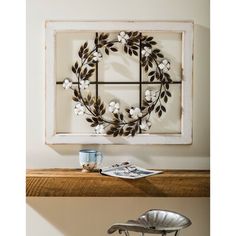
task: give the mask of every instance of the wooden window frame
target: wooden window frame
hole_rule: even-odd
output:
[[[46,38],[46,45],[45,49],[46,55],[46,109],[45,138],[46,144],[192,144],[192,83],[193,49],[193,22],[187,21],[182,22],[146,21],[72,21],[47,21],[45,34]],[[133,137],[113,137],[102,134],[88,134],[60,133],[56,132],[56,83],[55,60],[55,37],[57,32],[78,32],[84,30],[93,32],[102,31],[155,31],[174,32],[182,34],[182,63],[181,104],[181,133],[177,134],[138,134]]]

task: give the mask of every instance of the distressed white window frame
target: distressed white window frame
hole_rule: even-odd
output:
[[[153,21],[98,21],[94,22],[90,21],[71,21],[47,21],[46,24],[46,86],[46,144],[192,144],[192,76],[193,54],[193,22],[175,22]],[[181,88],[182,92],[181,97],[181,134],[138,134],[133,137],[113,137],[101,134],[88,134],[56,133],[56,84],[55,61],[55,36],[57,32],[77,32],[82,30],[93,31],[130,31],[161,31],[182,33],[182,79]]]

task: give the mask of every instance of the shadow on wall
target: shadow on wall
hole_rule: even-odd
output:
[[[98,149],[108,156],[131,156],[135,156],[136,160],[142,162],[145,154],[145,163],[156,165],[155,164],[157,156],[162,157],[171,157],[173,162],[173,157],[186,157],[189,161],[191,157],[209,157],[210,153],[210,126],[209,122],[210,114],[210,80],[209,69],[210,65],[209,50],[209,43],[210,33],[209,28],[203,27],[199,25],[194,25],[194,51],[193,94],[193,145],[152,145],[148,146],[148,153],[144,152],[143,145],[130,145],[128,149],[126,145],[122,146],[118,145],[51,145],[50,147],[60,154],[63,155],[76,155],[81,148],[94,148]],[[151,159],[155,157],[155,162]]]
[[[80,235],[89,236],[103,236],[108,235],[107,230],[112,224],[120,222],[125,222],[129,219],[134,219],[149,209],[163,209],[175,211],[183,214],[190,218],[193,224],[188,228],[181,231],[181,235],[185,236],[189,235],[194,236],[209,236],[209,198],[27,198],[27,235],[39,236],[44,235],[49,235],[50,228],[57,228],[55,229],[61,233],[55,233],[51,236],[61,235],[70,236],[76,236]],[[40,227],[40,221],[46,221],[48,222],[48,226],[44,223],[44,227]],[[130,234],[134,236],[139,234]],[[120,235],[116,233],[113,235]]]

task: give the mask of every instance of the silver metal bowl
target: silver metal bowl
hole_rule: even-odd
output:
[[[143,233],[160,234],[164,235],[168,233],[176,232],[176,236],[180,230],[185,228],[191,225],[191,220],[186,217],[180,214],[175,212],[155,209],[147,211],[143,214],[136,220],[130,220],[126,222],[128,223],[120,223],[114,224],[108,229],[108,233],[111,234],[118,230],[121,234],[122,231],[126,232],[127,235],[129,231],[139,232]]]

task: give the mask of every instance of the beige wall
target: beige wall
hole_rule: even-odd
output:
[[[209,15],[209,2],[205,0],[167,0],[163,1],[155,0],[139,1],[141,0],[129,1],[124,0],[116,1],[106,0],[94,1],[88,0],[84,1],[78,0],[29,0],[28,5],[27,23],[28,29],[28,41],[27,45],[28,67],[27,72],[28,76],[27,99],[27,165],[29,168],[48,167],[78,167],[77,152],[82,147],[78,145],[68,146],[48,146],[44,144],[44,81],[45,77],[44,64],[44,24],[45,20],[76,20],[85,19],[94,20],[98,19],[135,20],[194,20],[195,24],[194,41],[194,102],[193,106],[194,110],[193,123],[193,145],[155,145],[145,146],[145,153],[143,150],[144,146],[94,146],[104,152],[105,156],[105,164],[109,164],[117,159],[122,160],[128,159],[146,167],[165,168],[188,168],[205,169],[209,168]]]
[[[129,0],[121,0],[117,1],[107,0],[94,1],[90,0],[27,0],[27,118],[27,168],[74,167],[78,167],[77,153],[81,146],[77,145],[62,146],[64,145],[48,146],[44,144],[44,94],[44,78],[45,73],[44,66],[44,20],[180,20],[194,20],[195,24],[194,31],[194,84],[193,145],[186,146],[182,145],[118,146],[90,146],[101,150],[105,156],[104,164],[109,164],[115,161],[129,160],[148,168],[209,169],[209,145],[209,1],[205,0]],[[114,222],[134,217],[149,208],[165,208],[180,211],[192,218],[194,225],[188,231],[191,236],[198,235],[209,236],[209,204],[208,199],[161,199],[137,198],[133,199],[125,198],[118,199],[90,198],[58,199],[28,199],[27,214],[27,236],[48,235],[52,236],[67,235],[106,235],[105,231],[108,225]],[[90,227],[86,230],[89,214],[93,211],[91,220],[96,221],[98,216],[99,220],[94,227]],[[105,213],[99,218],[101,212]]]
[[[209,198],[47,198],[29,198],[27,202],[27,236],[95,236],[104,236],[109,235],[105,232],[112,224],[120,222],[125,222],[129,219],[134,219],[144,212],[148,209],[160,208],[165,209],[170,209],[184,214],[190,218],[192,222],[191,226],[181,231],[181,236],[209,236]],[[132,233],[131,236],[138,236],[139,234]],[[114,233],[113,236],[118,236],[118,233]]]

